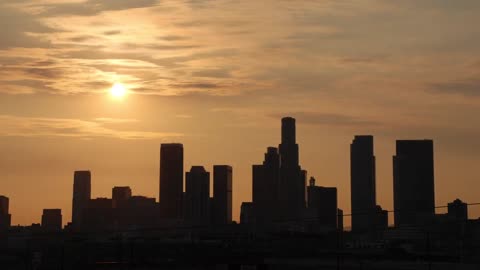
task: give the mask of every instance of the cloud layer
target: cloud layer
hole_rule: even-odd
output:
[[[161,141],[167,139],[172,139],[182,137],[181,133],[138,131],[132,130],[124,130],[113,127],[117,124],[136,122],[135,120],[129,119],[99,118],[91,120],[70,119],[62,118],[50,118],[22,117],[7,115],[0,115],[0,124],[2,128],[0,131],[0,136],[19,137],[72,137],[84,139],[102,138],[131,139],[148,139]]]

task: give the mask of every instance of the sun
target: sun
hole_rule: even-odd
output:
[[[120,98],[124,97],[127,93],[127,89],[126,88],[123,84],[119,83],[115,83],[110,90],[110,94],[114,97],[116,98]]]

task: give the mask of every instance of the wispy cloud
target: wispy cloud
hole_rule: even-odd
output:
[[[112,11],[128,10],[129,9],[151,7],[156,5],[157,1],[155,0],[137,0],[133,1],[127,0],[88,0],[84,2],[72,3],[59,3],[48,5],[42,6],[42,11],[40,14],[43,16],[62,16],[66,15],[87,16],[91,16],[96,15],[103,12]]]
[[[89,120],[57,118],[22,117],[9,115],[0,115],[0,124],[2,128],[0,131],[0,136],[33,137],[66,137],[89,138],[112,138],[129,140],[130,139],[140,139],[149,140],[151,139],[160,140],[168,138],[176,138],[184,136],[180,133],[170,132],[142,131],[134,130],[122,130],[106,127],[106,124],[114,124],[134,122],[137,120],[131,119],[99,118]]]
[[[469,78],[471,79],[456,80],[448,82],[438,83],[431,84],[431,88],[432,92],[446,94],[450,94],[461,95],[469,97],[480,97],[480,79],[476,78]]]

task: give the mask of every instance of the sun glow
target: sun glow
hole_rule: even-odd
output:
[[[110,90],[110,94],[114,97],[116,98],[120,98],[124,97],[127,93],[127,89],[126,88],[123,84],[119,83],[115,83]]]

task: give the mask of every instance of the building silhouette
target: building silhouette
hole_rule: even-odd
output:
[[[213,195],[212,212],[213,220],[214,224],[220,225],[225,224],[230,224],[232,221],[232,172],[232,167],[228,165],[215,165],[213,168]]]
[[[186,173],[186,184],[185,201],[186,205],[185,210],[185,220],[187,224],[194,225],[208,225],[210,222],[210,194],[209,196],[210,188],[210,173],[206,171],[203,166],[192,166],[190,171]]]
[[[62,213],[61,209],[44,209],[43,212],[41,220],[41,224],[42,230],[52,232],[61,231],[62,229]]]
[[[113,223],[114,229],[119,230],[139,229],[144,228],[151,228],[157,226],[159,220],[156,214],[158,213],[158,205],[155,198],[153,198],[142,196],[131,196],[124,201],[115,209],[113,209]]]
[[[340,225],[343,227],[343,223],[338,225],[338,211],[339,213],[337,198],[337,189],[334,187],[323,187],[315,185],[315,178],[311,177],[309,181],[309,185],[307,188],[308,208],[313,215],[314,224],[319,227],[318,229],[325,231],[333,231],[338,229]]]
[[[377,236],[382,232],[387,229],[388,229],[388,211],[383,209],[382,208],[382,207],[378,205],[375,207],[375,211],[373,216],[374,222],[371,224],[373,224],[372,229],[371,231]]]
[[[398,140],[396,143],[396,154],[393,158],[394,180],[394,206],[395,212],[394,217],[395,226],[412,225],[424,225],[429,222],[434,218],[435,212],[434,177],[434,153],[432,140]]]
[[[353,141],[350,146],[351,190],[352,231],[360,232],[364,232],[372,229],[376,207],[376,175],[374,149],[373,136],[369,135],[363,135],[359,136],[355,136]]]
[[[244,202],[241,204],[240,219],[240,223],[243,224],[252,224],[256,223],[255,219],[256,221],[255,207],[253,202]]]
[[[295,220],[299,221],[307,216],[306,203],[306,184],[307,172],[303,170],[299,164],[299,147],[296,141],[296,122],[294,118],[290,117],[284,117],[281,123],[281,142],[278,148],[272,147],[268,147],[264,157],[263,164],[252,165],[252,205],[245,205],[245,209],[250,206],[252,209],[249,213],[249,220],[266,228],[274,226],[273,222],[277,223],[283,221],[287,222],[284,225],[296,227],[299,222],[291,222]]]
[[[104,231],[113,230],[114,226],[114,221],[112,207],[112,199],[108,198],[96,198],[89,200],[87,206],[84,210],[82,223],[81,230],[86,231]]]
[[[265,177],[264,169],[263,165],[252,165],[252,203],[254,203],[260,216],[264,216],[261,213],[266,212],[267,204],[267,199],[274,188],[270,186],[264,181]]]
[[[279,188],[280,158],[277,147],[268,147],[264,157],[263,165],[253,165],[252,168],[252,196],[256,214],[257,215],[256,220],[259,223],[269,223],[278,217],[279,200],[278,196]]]
[[[120,208],[124,205],[125,205],[128,200],[132,197],[132,191],[130,187],[126,186],[122,187],[114,187],[112,190],[112,207],[115,208]]]
[[[183,217],[182,216],[183,205],[182,207],[183,187],[184,161],[184,152],[182,144],[174,143],[168,144],[161,144],[160,157],[160,183],[159,200],[161,207],[161,211],[162,217],[175,219]]]
[[[450,220],[453,220],[461,222],[466,222],[468,219],[468,205],[460,200],[461,199],[456,199],[452,202],[448,204],[448,216]]]
[[[344,230],[344,211],[342,209],[338,209],[337,212],[337,229],[339,232],[343,232]]]
[[[278,207],[283,210],[281,212],[281,218],[289,219],[302,217],[306,206],[305,192],[306,184],[305,174],[303,173],[299,163],[299,147],[296,141],[296,122],[294,118],[290,117],[286,117],[282,119],[281,134],[281,144],[279,145],[280,163],[280,171],[278,187]]]
[[[372,136],[355,136],[350,146],[351,161],[352,217],[353,232],[344,232],[344,211],[339,209],[337,188],[317,186],[313,176],[306,187],[307,173],[299,164],[299,154],[295,131],[295,118],[282,118],[282,141],[279,147],[268,147],[261,164],[252,166],[252,202],[241,203],[240,225],[232,221],[232,184],[233,168],[228,165],[213,165],[213,197],[210,197],[210,174],[203,166],[193,166],[186,174],[185,192],[182,191],[183,175],[179,177],[177,172],[183,172],[183,146],[179,144],[161,145],[160,183],[161,204],[154,198],[134,195],[129,186],[113,186],[111,198],[91,198],[91,175],[89,171],[74,172],[73,212],[72,218],[77,226],[75,231],[72,223],[62,230],[62,209],[44,209],[41,223],[28,226],[10,226],[9,199],[0,195],[0,265],[9,269],[51,269],[130,268],[203,269],[226,268],[279,269],[369,268],[423,268],[433,266],[473,268],[480,263],[480,219],[468,220],[468,204],[457,199],[448,204],[448,213],[435,215],[433,141],[397,141],[396,154],[393,158],[394,180],[395,228],[388,228],[388,212],[375,203],[375,161]]]
[[[9,213],[9,198],[5,196],[0,196],[0,232],[8,230],[8,229],[11,225],[11,216]]]
[[[91,175],[90,171],[75,171],[74,174],[73,197],[72,212],[72,222],[74,230],[77,230],[81,228],[83,221],[83,217],[85,210],[88,206],[89,202],[91,198]]]

